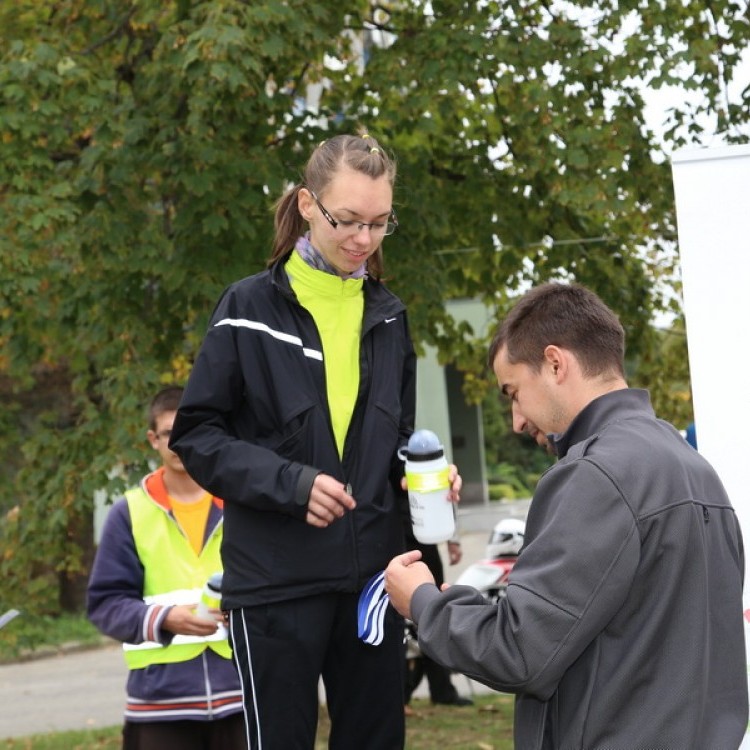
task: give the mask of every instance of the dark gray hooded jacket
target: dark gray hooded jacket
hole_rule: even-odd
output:
[[[745,733],[748,716],[747,678],[742,603],[744,552],[737,519],[715,470],[668,424],[655,418],[646,391],[626,389],[605,394],[587,405],[557,442],[559,461],[541,478],[528,514],[525,545],[511,576],[506,600],[489,606],[473,588],[455,585],[443,594],[430,584],[419,587],[412,600],[412,616],[418,624],[420,646],[432,658],[498,690],[516,693],[515,742],[516,750],[737,750]]]

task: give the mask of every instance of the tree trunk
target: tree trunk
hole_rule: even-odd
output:
[[[68,531],[68,544],[77,546],[80,550],[80,566],[76,566],[76,570],[64,570],[59,573],[59,603],[63,612],[76,613],[85,611],[87,582],[94,556],[93,513],[83,517],[77,517],[71,520]]]

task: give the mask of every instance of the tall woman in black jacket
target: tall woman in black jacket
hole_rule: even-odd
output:
[[[382,644],[373,647],[358,638],[357,604],[363,587],[403,546],[399,505],[405,501],[401,483],[403,467],[396,454],[413,430],[415,399],[415,358],[403,303],[381,284],[383,239],[398,227],[392,204],[395,164],[372,136],[336,136],[316,147],[306,166],[303,179],[277,202],[275,243],[267,270],[230,285],[218,303],[186,389],[173,430],[172,446],[199,484],[225,501],[223,606],[229,610],[232,641],[243,684],[250,749],[313,749],[316,732],[319,676],[323,677],[331,723],[330,748],[388,750],[403,747],[403,621],[388,607]],[[457,499],[461,481],[453,467],[451,496]]]

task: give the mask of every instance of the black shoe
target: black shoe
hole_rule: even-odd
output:
[[[465,706],[469,706],[474,704],[473,700],[457,695],[456,697],[449,700],[436,700],[432,701],[433,705],[445,705],[458,706],[460,707]]]

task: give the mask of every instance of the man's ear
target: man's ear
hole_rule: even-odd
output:
[[[561,382],[567,374],[569,366],[568,353],[555,345],[548,345],[544,351],[544,365],[551,371],[557,382]]]
[[[147,432],[147,438],[150,444],[154,450],[158,450],[158,439],[155,432],[150,429]]]

